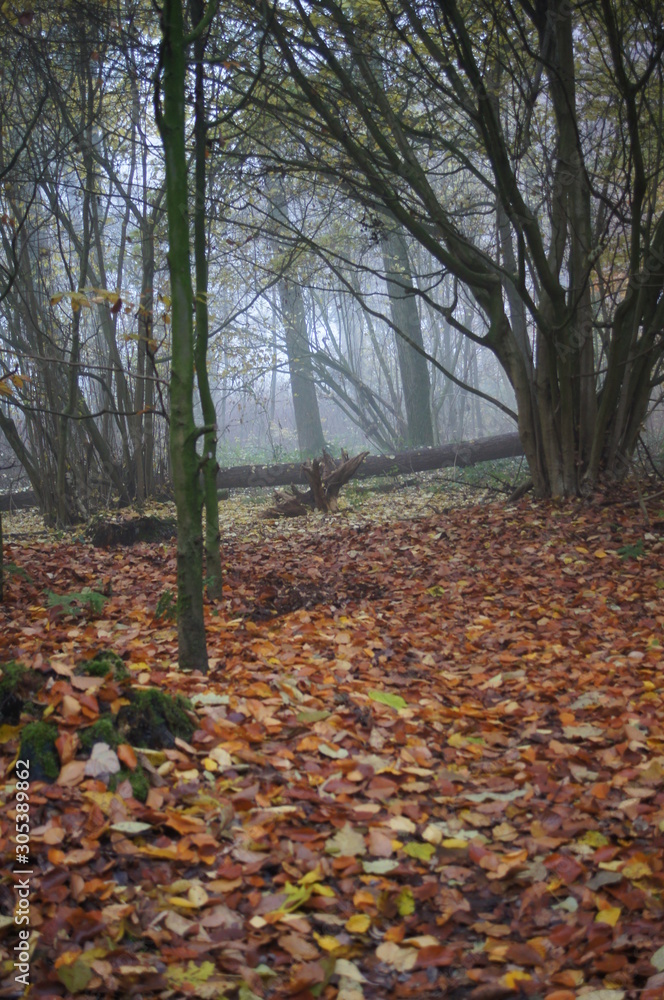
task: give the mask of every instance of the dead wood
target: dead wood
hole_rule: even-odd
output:
[[[274,495],[274,504],[263,513],[264,517],[270,518],[304,516],[314,509],[327,513],[338,510],[338,495],[343,485],[350,480],[364,460],[369,452],[362,452],[350,459],[344,450],[341,459],[337,460],[324,451],[321,459],[313,459],[311,463],[303,463],[301,470],[310,488],[306,493],[299,491],[293,483],[290,487],[291,495],[275,490]]]
[[[454,466],[463,467],[486,461],[516,456],[524,453],[517,433],[444,445],[431,448],[424,448],[388,455],[368,455],[355,473],[355,478],[367,478],[373,476],[385,476],[390,477]],[[292,484],[308,485],[308,480],[300,463],[284,463],[272,466],[248,465],[220,469],[216,482],[219,488],[284,487]]]

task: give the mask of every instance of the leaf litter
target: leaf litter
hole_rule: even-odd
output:
[[[206,609],[211,667],[208,677],[177,671],[175,623],[154,613],[163,590],[175,587],[175,553],[171,543],[102,550],[64,540],[7,540],[5,559],[25,572],[11,574],[0,615],[4,660],[19,660],[45,676],[42,705],[59,734],[60,773],[55,783],[31,783],[30,976],[32,997],[183,997],[351,1000],[424,996],[477,1000],[511,996],[658,1000],[664,988],[664,714],[662,702],[663,546],[656,507],[645,530],[627,493],[610,503],[479,505],[441,511],[421,494],[412,502],[390,496],[389,515],[377,515],[375,498],[348,514],[285,525],[248,520],[223,523],[224,599]],[[99,719],[99,685],[76,675],[76,665],[104,648],[121,655],[136,688],[155,687],[191,699],[197,730],[164,750],[96,745],[88,762],[78,759],[78,732]],[[20,725],[0,729],[4,787],[0,817],[3,852],[2,913],[13,913],[15,802],[13,789]],[[0,920],[1,996],[17,996],[14,962],[15,924]],[[43,594],[81,592],[86,586],[109,595],[101,608],[86,605],[55,615]],[[145,803],[135,798],[128,779],[108,788],[119,763],[144,767],[150,784]]]

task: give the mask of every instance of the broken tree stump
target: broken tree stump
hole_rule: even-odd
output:
[[[363,452],[351,458],[342,449],[342,457],[337,461],[324,450],[322,459],[313,459],[311,463],[304,463],[301,467],[302,473],[309,485],[309,490],[305,492],[299,491],[293,483],[290,487],[290,494],[275,490],[274,495],[274,505],[263,513],[264,517],[271,518],[303,516],[315,509],[328,513],[338,511],[338,496],[342,486],[350,480],[369,453]]]

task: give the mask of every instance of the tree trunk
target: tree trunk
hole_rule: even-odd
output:
[[[207,247],[206,230],[206,138],[204,57],[206,44],[204,35],[200,34],[195,40],[193,46],[195,70],[194,165],[194,249],[196,284],[195,303],[195,352],[196,374],[204,423],[202,468],[204,504],[206,517],[205,536],[205,571],[207,596],[213,600],[221,599],[223,582],[220,547],[219,510],[217,495],[216,478],[219,467],[217,460],[217,417],[210,387],[207,365],[209,330]],[[203,17],[205,6],[203,0],[190,0],[192,25],[198,25]]]
[[[177,575],[178,589],[177,612],[179,665],[184,669],[196,669],[206,672],[208,665],[203,607],[203,585],[202,501],[200,482],[200,461],[196,450],[197,432],[193,411],[194,368],[193,294],[190,263],[188,196],[188,178],[185,141],[185,93],[186,69],[182,1],[164,0],[162,11],[162,38],[160,50],[160,67],[163,108],[158,88],[155,97],[155,112],[164,150],[172,317],[172,361],[170,385],[170,443],[171,465],[178,524],[177,551]]]
[[[296,428],[301,459],[312,458],[324,449],[325,444],[316,391],[304,300],[301,285],[295,280],[290,280],[285,271],[284,264],[279,264],[281,273],[278,282],[278,288],[282,321],[284,329]],[[271,202],[270,213],[273,219],[288,232],[289,224],[287,199],[280,183],[270,194]]]
[[[143,273],[138,325],[139,341],[139,380],[141,406],[136,408],[144,411],[142,419],[142,452],[140,459],[142,465],[145,496],[151,496],[154,491],[154,418],[156,368],[154,361],[154,353],[156,346],[153,335],[154,323],[154,280],[155,268],[154,245],[154,220],[144,227],[142,234],[142,269]]]
[[[382,243],[385,277],[389,295],[392,319],[396,335],[396,343],[407,421],[407,445],[412,446],[432,445],[434,440],[431,412],[429,371],[427,361],[411,344],[423,349],[422,331],[406,242],[402,230],[392,227],[383,237]]]

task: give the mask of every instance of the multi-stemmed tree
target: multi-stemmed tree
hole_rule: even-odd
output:
[[[447,318],[470,339],[491,349],[507,374],[517,401],[519,430],[538,494],[570,495],[592,489],[602,473],[620,477],[628,467],[651,394],[652,376],[663,350],[664,218],[660,195],[664,174],[660,116],[664,41],[657,5],[594,0],[578,6],[561,0],[498,6],[493,0],[416,3],[411,0],[380,0],[376,4],[296,1],[263,5],[260,21],[274,44],[275,54],[262,60],[282,72],[261,97],[297,149],[291,168],[299,171],[315,162],[319,170],[343,181],[378,218],[386,212],[438,262],[434,283],[449,274],[466,287],[484,320],[481,334],[467,326],[457,308],[447,309]]]

